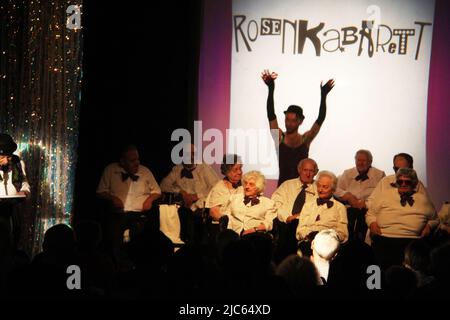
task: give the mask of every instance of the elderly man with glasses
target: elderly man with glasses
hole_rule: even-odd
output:
[[[395,184],[379,193],[376,196],[370,203],[366,217],[366,222],[369,228],[372,239],[372,246],[376,258],[383,269],[385,269],[392,265],[401,265],[405,248],[413,239],[422,238],[428,236],[434,228],[438,225],[437,214],[431,201],[426,194],[417,192],[417,188],[419,180],[414,169],[408,168],[401,168],[396,173],[396,180]]]

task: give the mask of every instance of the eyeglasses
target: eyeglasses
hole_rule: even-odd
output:
[[[413,180],[407,180],[399,179],[396,181],[397,185],[402,186],[402,185],[411,186],[413,182],[411,181]]]

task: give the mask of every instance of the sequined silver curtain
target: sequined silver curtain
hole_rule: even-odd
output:
[[[81,90],[82,68],[82,27],[80,21],[81,1],[0,0],[0,131],[10,134],[18,144],[18,152],[25,163],[27,174],[32,190],[32,195],[25,205],[21,245],[29,254],[35,254],[40,250],[45,230],[56,223],[70,223],[72,204],[78,135],[78,122]]]

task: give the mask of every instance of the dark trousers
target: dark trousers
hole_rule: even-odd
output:
[[[190,208],[180,207],[178,210],[180,221],[180,237],[184,242],[189,243],[195,243],[197,244],[204,243],[205,239],[206,231],[206,222],[202,213],[202,209],[199,209],[193,212]]]
[[[276,242],[275,247],[274,261],[277,264],[281,263],[286,257],[292,254],[296,254],[298,249],[298,241],[296,237],[296,232],[298,224],[298,218],[289,223],[284,223],[275,218],[274,225],[276,230],[275,241]]]
[[[126,245],[123,240],[125,230],[129,229],[130,241],[133,241],[142,231],[148,220],[149,212],[110,212],[106,222],[106,232],[105,236],[106,248],[118,263],[128,259],[128,253],[127,255]]]
[[[349,241],[356,240],[364,241],[366,234],[368,228],[365,221],[365,216],[368,209],[362,208],[364,209],[353,208],[349,207],[351,208],[347,208],[348,227],[349,237]]]
[[[406,247],[410,242],[415,240],[410,238],[392,238],[381,236],[372,236],[372,248],[377,262],[382,270],[385,270],[391,266],[396,265],[402,265],[404,258],[404,251]]]
[[[298,243],[298,248],[302,254],[303,257],[308,258],[312,256],[312,253],[313,255],[311,244],[312,246],[312,240],[306,239],[302,240]]]
[[[0,223],[2,223],[10,241],[10,244],[15,251],[18,247],[21,234],[22,222],[21,208],[21,204],[16,202],[15,200],[4,200],[0,202]]]

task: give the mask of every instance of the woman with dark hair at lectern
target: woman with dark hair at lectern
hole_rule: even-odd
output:
[[[17,150],[17,145],[9,134],[0,133],[0,223],[5,225],[11,237],[13,246],[16,248],[20,238],[21,218],[19,211],[18,204],[20,200],[29,196],[30,192],[30,187],[27,181],[24,164],[17,155],[12,154]]]

